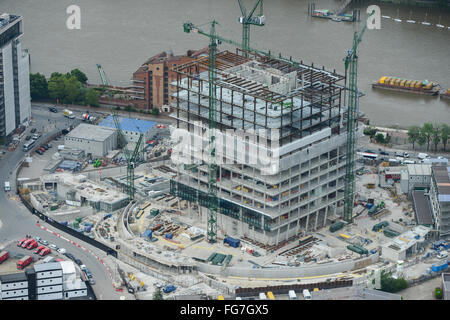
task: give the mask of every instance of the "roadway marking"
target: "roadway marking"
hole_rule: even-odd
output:
[[[116,289],[115,284],[113,281],[112,273],[108,266],[104,263],[102,259],[101,259],[91,250],[83,247],[77,243],[73,241],[62,236],[56,232],[49,229],[42,225],[38,223],[37,226],[46,231],[53,234],[54,235],[80,248],[89,253],[100,261],[107,271],[108,271],[110,278],[112,282],[112,286]]]

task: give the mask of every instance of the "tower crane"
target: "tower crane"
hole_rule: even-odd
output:
[[[121,129],[119,119],[118,121],[117,116],[111,107],[111,111],[115,126],[118,132],[118,137],[124,154],[126,159],[127,165],[127,175],[126,192],[128,196],[129,201],[133,201],[135,192],[134,183],[134,169],[136,164],[138,160],[139,149],[143,139],[143,135],[141,132],[134,150],[132,154],[126,146],[127,144],[126,139]]]
[[[238,22],[242,24],[243,29],[242,34],[242,50],[248,50],[250,43],[250,26],[253,25],[260,26],[264,26],[265,22],[265,17],[263,14],[263,0],[258,0],[250,12],[247,15],[247,10],[243,4],[242,0],[238,0],[238,1],[242,16],[238,18]],[[259,5],[260,9],[259,16],[253,17],[253,14]],[[244,52],[244,56],[248,57],[247,56],[247,52]]]
[[[355,155],[355,150],[356,136],[355,134],[357,123],[356,124],[359,100],[358,98],[357,75],[357,69],[358,61],[357,48],[367,27],[367,20],[359,36],[356,31],[354,33],[352,49],[348,50],[347,55],[344,59],[345,63],[345,74],[349,73],[349,84],[348,89],[349,93],[347,107],[347,131],[346,154],[346,170],[345,179],[344,202],[344,220],[351,223],[353,219],[354,195],[355,184],[354,169],[355,165],[354,161]],[[372,11],[369,17],[373,15],[375,11]]]

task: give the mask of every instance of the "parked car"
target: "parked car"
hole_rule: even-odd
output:
[[[383,155],[389,155],[389,153],[385,151],[381,151],[380,154]]]
[[[95,285],[95,280],[93,278],[89,278],[89,282],[91,285]]]
[[[40,238],[39,243],[40,243],[44,245],[48,245],[48,241],[41,239]]]
[[[27,136],[26,136],[25,140],[27,140],[27,141],[31,139],[31,136],[29,135]]]
[[[71,253],[67,252],[63,254],[65,255],[65,256],[72,260],[75,260],[75,258]]]
[[[33,133],[37,132],[36,131],[36,128],[32,128],[30,132]]]
[[[66,249],[64,248],[59,248],[57,251],[62,254],[65,254],[66,253]]]
[[[80,259],[76,259],[74,260],[76,264],[81,266],[82,265],[82,261]]]
[[[50,148],[52,148],[52,144],[51,143],[47,143],[47,147]]]
[[[35,239],[37,242],[40,242],[41,238],[38,236],[36,236]]]
[[[83,271],[87,270],[87,267],[83,264],[81,264],[80,267],[81,270]]]
[[[438,259],[443,259],[448,257],[448,252],[446,251],[441,251],[443,252],[439,252],[437,256]]]
[[[59,248],[54,244],[50,244],[49,247],[50,248],[54,250],[57,250]]]
[[[40,147],[43,148],[46,150],[48,150],[49,149],[47,145],[45,144]]]
[[[40,135],[40,134],[35,133],[32,135],[32,139],[35,140],[39,139]]]
[[[54,107],[49,107],[49,111],[54,112],[52,113],[56,113],[59,111]]]
[[[43,155],[43,152],[39,149],[37,149],[36,152],[37,153],[40,155]]]

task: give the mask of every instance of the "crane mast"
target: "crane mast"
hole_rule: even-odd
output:
[[[345,179],[344,202],[344,220],[347,222],[352,222],[353,218],[354,197],[355,181],[354,171],[355,163],[355,150],[356,136],[355,134],[358,106],[357,69],[358,59],[357,48],[367,27],[367,20],[360,34],[354,33],[352,49],[347,52],[347,55],[344,60],[345,62],[345,72],[349,77],[349,84],[348,88],[349,92],[347,107],[347,131],[346,154],[346,170]],[[369,17],[373,15],[374,11],[369,16]]]
[[[242,0],[238,0],[238,1],[242,16],[238,20],[242,25],[243,29],[242,34],[242,50],[248,50],[250,45],[250,25],[263,26],[265,23],[265,18],[263,14],[263,0],[258,0],[248,15],[246,9],[242,2]],[[253,17],[253,14],[259,5],[260,9],[259,16]],[[247,52],[244,52],[244,56],[247,57]]]

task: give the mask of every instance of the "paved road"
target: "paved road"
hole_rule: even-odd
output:
[[[89,268],[94,276],[96,283],[93,287],[98,298],[107,299],[117,299],[124,294],[119,293],[114,290],[110,276],[103,265],[94,256],[87,252],[37,226],[37,217],[30,214],[28,210],[19,201],[10,199],[10,197],[17,197],[15,193],[16,187],[11,175],[25,154],[21,149],[23,142],[18,147],[14,152],[8,152],[0,161],[0,176],[2,181],[7,180],[11,182],[11,192],[5,193],[2,189],[0,192],[0,243],[4,243],[22,238],[27,234],[43,238],[59,247],[65,248],[77,258],[81,259],[85,265]],[[48,130],[48,133],[43,135],[37,142],[41,141],[47,136],[57,131],[49,124],[47,111],[34,108],[32,110],[35,121],[30,127],[35,127],[40,131],[44,126],[44,132]],[[67,238],[79,243],[84,247],[93,251],[100,257],[106,256],[103,252],[90,245],[70,236],[43,222],[43,225],[52,230],[57,232]],[[64,117],[59,113],[51,117],[59,130],[68,126]]]

